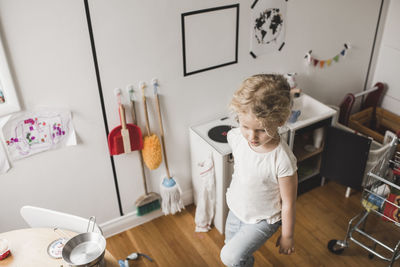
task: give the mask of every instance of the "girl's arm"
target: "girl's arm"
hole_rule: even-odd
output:
[[[279,252],[285,254],[291,254],[294,250],[294,235],[295,213],[295,204],[297,196],[297,191],[298,179],[296,172],[293,176],[282,177],[278,179],[280,191],[282,202],[282,231],[281,235],[277,241],[277,246],[280,245]]]

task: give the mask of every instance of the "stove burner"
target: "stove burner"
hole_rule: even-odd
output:
[[[221,143],[227,143],[227,132],[232,129],[232,126],[226,125],[222,125],[211,128],[208,132],[208,137],[212,140]]]

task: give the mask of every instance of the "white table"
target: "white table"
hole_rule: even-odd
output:
[[[0,266],[27,267],[44,267],[48,266],[55,267],[59,267],[61,266],[66,267],[70,266],[62,259],[55,259],[50,257],[47,252],[48,245],[53,241],[61,237],[51,228],[26,228],[28,229],[23,229],[0,233],[0,239],[7,239],[9,242],[9,247],[12,253],[5,259],[0,261]],[[104,260],[105,258],[106,267],[120,267],[117,261],[106,249]],[[72,236],[76,235],[76,233],[64,231]]]

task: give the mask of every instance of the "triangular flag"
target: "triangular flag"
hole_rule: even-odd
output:
[[[311,64],[312,60],[312,58],[310,54],[307,54],[305,58],[306,58],[306,64],[309,65]]]
[[[332,59],[328,59],[327,61],[326,59],[327,66],[330,66],[332,62]]]
[[[324,59],[323,61],[322,59],[320,62],[320,66],[322,69],[325,63]]]
[[[311,55],[312,54],[308,54],[308,56],[307,60],[309,65],[310,65],[313,59]]]
[[[339,58],[339,55],[337,55],[332,59],[336,62],[338,62]]]
[[[345,51],[347,50],[343,49],[341,52],[341,55],[344,56],[345,55]]]
[[[314,63],[314,66],[317,66],[318,63],[320,61],[316,59],[313,59]]]

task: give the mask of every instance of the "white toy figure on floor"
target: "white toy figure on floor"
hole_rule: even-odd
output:
[[[118,262],[120,266],[121,267],[129,267],[129,260],[135,260],[142,256],[146,258],[151,262],[153,262],[153,259],[147,255],[146,254],[134,252],[127,256],[125,260],[119,260]]]
[[[142,253],[137,253],[135,252],[133,253],[126,257],[128,258],[125,259],[130,260],[135,260],[139,258],[139,256],[142,256],[146,258],[151,262],[153,262],[153,259],[147,255]]]

